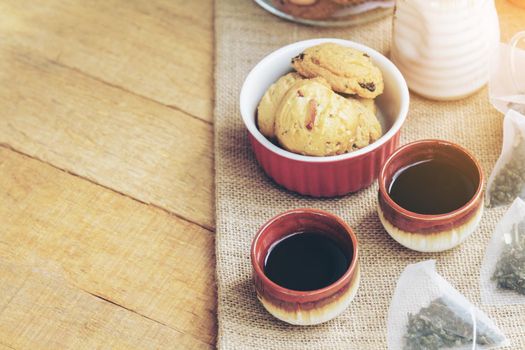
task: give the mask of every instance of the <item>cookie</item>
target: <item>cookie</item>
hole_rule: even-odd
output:
[[[299,74],[294,72],[295,73],[289,73],[283,76],[270,86],[263,96],[259,104],[257,111],[257,125],[260,132],[268,138],[274,138],[274,129],[275,113],[279,104],[279,103],[284,95],[293,84],[299,80],[303,79]]]
[[[310,78],[320,76],[326,79],[330,84],[333,90],[342,93],[350,94],[365,98],[374,98],[383,92],[384,86],[382,75],[378,67],[375,66],[368,55],[358,50],[333,43],[324,43],[307,49],[302,53],[292,59],[292,65],[303,77]]]
[[[273,84],[268,89],[263,96],[259,104],[257,112],[257,125],[260,132],[269,139],[274,138],[275,134],[274,131],[275,117],[277,109],[282,98],[291,86],[298,81],[304,79],[302,76],[295,72],[293,72],[285,75],[280,78]],[[311,79],[329,88],[330,86],[327,81],[322,76]]]
[[[364,107],[371,111],[373,114],[377,116],[377,107],[375,103],[375,99],[363,98],[354,95],[342,94],[342,96],[348,99],[355,100],[356,100],[361,103]]]
[[[356,100],[360,102],[363,106],[369,110],[375,115],[377,115],[377,110],[374,99],[362,98],[356,98]],[[348,98],[352,98],[354,97],[350,97]]]
[[[276,112],[275,125],[275,135],[280,145],[285,149],[292,152],[312,156],[328,156],[346,153],[363,147],[378,139],[381,135],[381,127],[375,115],[358,101],[354,99],[347,99],[335,93],[328,87],[312,79],[306,79],[297,82],[289,89],[283,97]]]
[[[330,18],[331,15],[341,8],[341,6],[330,0],[318,0],[314,1],[304,0],[274,0],[274,5],[280,10],[295,17],[316,20],[320,20]]]

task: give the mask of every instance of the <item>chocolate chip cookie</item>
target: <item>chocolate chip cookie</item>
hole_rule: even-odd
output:
[[[377,115],[377,108],[374,99],[362,98],[356,98],[356,100],[360,102],[363,106],[369,110],[375,115]],[[353,97],[348,97],[351,98]]]
[[[279,103],[284,95],[293,84],[299,80],[304,79],[297,73],[293,72],[285,75],[278,79],[275,83],[271,85],[265,93],[259,104],[257,112],[257,125],[260,132],[268,138],[274,138],[274,131],[275,113],[279,104]]]
[[[283,96],[276,113],[275,122],[275,134],[280,145],[285,149],[295,153],[313,156],[329,156],[349,152],[363,147],[378,139],[381,135],[381,126],[374,114],[355,99],[348,99],[333,92],[330,88],[312,79],[305,79],[295,83]]]
[[[275,135],[274,130],[276,112],[282,98],[292,85],[300,80],[305,79],[296,72],[292,72],[285,75],[280,78],[273,84],[268,89],[265,93],[259,104],[257,112],[257,125],[260,132],[268,138],[274,138]],[[329,88],[330,86],[327,81],[322,76],[311,79]]]
[[[333,43],[324,43],[307,49],[297,56],[292,59],[292,65],[301,75],[307,78],[311,78],[320,76],[326,79],[329,83],[334,91],[342,93],[355,95],[365,98],[375,98],[383,92],[384,86],[382,75],[378,67],[375,66],[367,54],[353,48],[347,47]]]

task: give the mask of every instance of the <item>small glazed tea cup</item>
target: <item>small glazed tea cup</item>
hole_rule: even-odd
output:
[[[469,151],[458,145],[450,142],[439,140],[422,140],[405,145],[393,153],[385,163],[380,173],[379,182],[378,214],[382,224],[392,238],[402,245],[410,249],[422,252],[438,252],[450,249],[462,243],[477,227],[481,219],[483,211],[483,198],[482,193],[484,178],[480,164]],[[441,214],[421,214],[410,211],[402,207],[392,199],[389,193],[389,189],[399,171],[419,162],[423,162],[429,160],[437,160],[445,162],[455,167],[465,175],[475,189],[470,199],[467,203],[455,210]]]
[[[312,325],[329,321],[344,311],[353,299],[357,291],[360,277],[358,262],[358,245],[356,237],[351,228],[340,218],[332,214],[316,209],[295,209],[277,215],[261,227],[253,240],[251,250],[251,257],[255,287],[258,298],[267,311],[277,318],[285,322],[296,325]],[[265,262],[271,249],[276,243],[297,232],[313,232],[324,235],[333,240],[346,256],[351,257],[348,267],[342,276],[333,283],[323,288],[309,291],[300,291],[285,288],[270,280],[265,273]]]

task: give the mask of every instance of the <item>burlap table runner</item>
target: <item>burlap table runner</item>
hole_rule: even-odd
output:
[[[354,28],[334,29],[311,28],[283,21],[265,12],[251,0],[216,0],[215,5],[216,61],[215,82],[216,86],[215,129],[216,195],[217,226],[216,245],[218,300],[218,348],[226,349],[386,349],[386,314],[399,275],[407,264],[431,258],[437,259],[438,271],[496,322],[512,342],[511,349],[525,349],[525,306],[493,307],[481,305],[478,283],[481,262],[493,228],[506,208],[486,210],[479,229],[460,247],[440,254],[425,254],[413,252],[400,246],[383,230],[376,213],[377,184],[357,193],[340,198],[327,200],[312,199],[296,195],[276,186],[258,167],[249,145],[247,135],[239,113],[238,100],[241,85],[247,73],[262,57],[279,47],[295,41],[319,37],[334,37],[348,39],[363,43],[388,55],[391,32],[391,18]],[[251,279],[252,274],[249,252],[251,240],[259,227],[271,217],[283,211],[300,207],[311,207],[323,209],[339,215],[353,227],[359,240],[361,251],[362,282],[356,297],[346,312],[334,320],[319,326],[295,327],[276,320],[264,310],[256,298]],[[500,151],[502,132],[502,116],[489,105],[486,88],[469,98],[455,102],[432,102],[412,94],[408,119],[402,130],[401,144],[419,139],[430,138],[446,139],[460,144],[472,151],[481,162],[488,177]]]

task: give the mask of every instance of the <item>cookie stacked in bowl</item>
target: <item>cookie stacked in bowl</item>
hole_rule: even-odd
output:
[[[334,43],[324,43],[308,48],[292,59],[292,66],[296,70],[281,77],[267,89],[259,104],[257,111],[257,126],[262,134],[290,152],[310,156],[331,156],[347,153],[363,148],[381,137],[382,129],[376,114],[375,98],[383,93],[384,85],[381,71],[372,61],[369,55],[359,50]]]
[[[281,48],[271,53],[259,62],[246,77],[240,93],[240,110],[255,157],[266,174],[278,184],[291,191],[317,197],[332,197],[357,191],[373,183],[386,159],[397,147],[402,126],[407,116],[409,101],[408,88],[399,70],[383,55],[369,47],[351,41],[331,38],[300,41]]]

